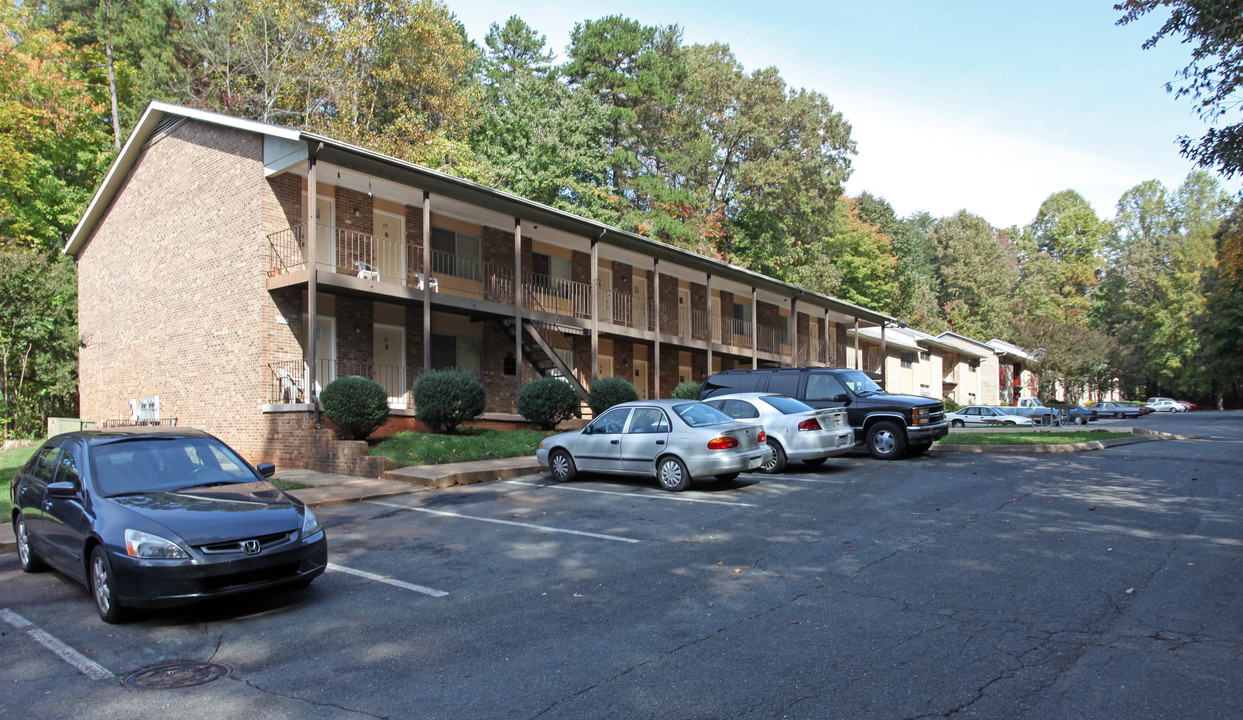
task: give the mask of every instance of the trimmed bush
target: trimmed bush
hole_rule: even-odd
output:
[[[588,404],[594,415],[598,415],[613,406],[625,402],[639,400],[638,391],[632,383],[622,378],[616,377],[610,377],[597,380],[592,384],[589,393]]]
[[[416,417],[435,432],[454,433],[462,423],[480,417],[486,406],[486,391],[481,381],[475,375],[455,369],[429,371],[420,376],[414,386],[414,398],[416,406]]]
[[[577,393],[566,381],[553,377],[537,378],[523,386],[518,395],[517,402],[518,412],[526,419],[539,425],[542,430],[553,430],[557,424],[580,414],[580,399]]]
[[[338,437],[347,440],[364,440],[383,425],[389,415],[388,393],[383,387],[369,379],[361,377],[342,377],[326,385],[319,396],[326,415],[337,428]]]
[[[944,408],[945,412],[955,412],[959,410],[963,406],[960,406],[953,400],[949,398],[944,398]]]
[[[692,400],[697,399],[702,387],[702,383],[693,381],[687,381],[678,384],[673,390],[671,397],[675,399],[683,399]]]

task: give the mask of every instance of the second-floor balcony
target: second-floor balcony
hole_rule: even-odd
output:
[[[316,269],[373,283],[377,291],[419,297],[425,288],[433,294],[433,302],[447,302],[452,298],[483,301],[511,307],[518,301],[524,309],[559,318],[575,318],[584,326],[596,311],[599,323],[645,332],[656,332],[659,307],[653,299],[566,279],[525,271],[516,285],[514,267],[434,249],[430,251],[430,272],[425,272],[423,246],[319,223],[316,227]],[[790,339],[780,328],[684,307],[662,317],[659,334],[730,347],[740,352],[754,351],[784,357],[791,355]],[[266,245],[268,276],[274,279],[304,277],[307,269],[307,227],[300,225],[268,235]],[[823,344],[800,348],[800,359],[823,363]]]

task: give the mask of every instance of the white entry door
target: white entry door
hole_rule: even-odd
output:
[[[612,274],[611,270],[602,268],[598,270],[598,278],[599,286],[597,290],[598,304],[599,310],[598,317],[601,322],[612,322],[614,315],[614,300]]]
[[[636,275],[633,279],[633,306],[634,328],[640,330],[645,330],[649,329],[648,294],[648,287],[647,278]]]
[[[334,269],[336,253],[334,205],[334,199],[320,196],[316,198],[315,219],[317,236],[316,241],[316,265],[322,269]],[[305,228],[309,223],[305,215],[305,209],[307,205],[307,198],[304,193],[303,198],[304,215],[303,220]],[[304,230],[303,242],[307,241]]]
[[[634,376],[633,381],[639,395],[640,399],[645,400],[649,398],[649,387],[648,362],[645,360],[634,360]]]
[[[315,389],[317,396],[321,390],[335,379],[336,336],[335,331],[335,318],[328,316],[317,316],[315,325],[316,345],[315,349],[316,369],[316,380]]]
[[[384,387],[389,397],[390,407],[406,408],[405,331],[404,327],[375,323],[373,335],[373,378],[376,383]]]
[[[404,218],[387,212],[375,210],[373,232],[374,237],[373,250],[374,263],[378,270],[382,281],[405,284],[406,276],[406,251]]]

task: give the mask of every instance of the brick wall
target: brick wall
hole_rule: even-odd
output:
[[[212,432],[251,458],[256,448],[261,404],[268,376],[263,355],[265,330],[275,311],[266,289],[265,223],[288,224],[262,202],[264,195],[274,198],[273,186],[264,181],[262,140],[256,135],[188,120],[150,141],[79,254],[79,330],[86,344],[79,354],[79,391],[82,418],[101,422],[130,418],[129,399],[147,395],[160,395],[162,416]]]

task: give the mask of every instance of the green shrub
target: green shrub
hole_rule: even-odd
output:
[[[483,414],[486,404],[486,391],[481,381],[475,375],[455,369],[429,371],[418,378],[414,387],[414,398],[416,406],[416,417],[435,432],[454,433],[462,423],[479,417]]]
[[[693,381],[688,381],[677,384],[672,392],[671,398],[692,400],[697,399],[702,387],[702,383]]]
[[[944,406],[945,412],[955,412],[959,410],[962,406],[958,405],[954,400],[949,398],[944,398]]]
[[[594,415],[598,415],[611,407],[620,403],[631,401],[637,401],[639,397],[638,392],[632,383],[622,378],[617,377],[601,378],[591,385],[588,398],[588,404]]]
[[[343,377],[333,381],[324,388],[319,396],[326,415],[337,428],[337,433],[340,438],[348,440],[364,440],[383,425],[389,415],[388,394],[383,387],[369,379],[361,377]]]
[[[565,380],[553,377],[537,378],[522,387],[518,394],[517,403],[518,412],[526,419],[537,424],[544,430],[553,430],[557,424],[580,414],[580,398]]]

